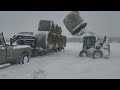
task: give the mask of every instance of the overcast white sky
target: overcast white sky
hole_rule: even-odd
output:
[[[63,22],[64,17],[69,13],[71,12],[69,11],[0,11],[0,32],[4,32],[5,37],[11,37],[15,34],[22,31],[37,31],[38,29],[38,22],[43,19],[49,20],[53,20],[57,25],[58,23],[60,27],[61,26],[63,30],[62,34],[67,36],[70,37],[72,36],[68,31],[64,25]],[[120,11],[80,11],[81,16],[88,24],[87,28],[88,30],[96,33],[100,35],[115,36],[120,36]]]

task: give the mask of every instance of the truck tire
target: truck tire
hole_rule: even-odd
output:
[[[81,57],[88,57],[88,53],[85,51],[81,51],[79,55]]]
[[[103,54],[102,51],[98,50],[97,50],[93,52],[92,57],[93,59],[97,59],[102,58]]]
[[[19,64],[25,64],[29,62],[29,55],[28,54],[24,54],[21,58]]]

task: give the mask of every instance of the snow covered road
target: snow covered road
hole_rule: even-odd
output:
[[[102,59],[94,60],[90,58],[81,58],[79,57],[79,53],[82,48],[82,44],[78,43],[67,43],[67,46],[64,51],[63,49],[61,52],[56,53],[52,53],[46,56],[42,56],[30,59],[30,62],[24,65],[18,65],[10,66],[0,69],[0,79],[105,79],[103,78],[108,79],[120,79],[120,44],[114,43],[111,44],[111,55],[109,59]]]

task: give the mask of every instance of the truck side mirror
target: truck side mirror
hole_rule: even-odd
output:
[[[12,38],[10,38],[10,46],[12,46]]]

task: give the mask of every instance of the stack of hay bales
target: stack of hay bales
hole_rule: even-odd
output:
[[[35,37],[37,38],[37,45],[41,48],[47,51],[49,51],[53,49],[54,43],[54,34],[50,31],[52,31],[54,27],[53,26],[54,22],[53,21],[45,20],[41,20],[39,23],[38,28],[38,32],[35,33]]]
[[[59,27],[57,23],[56,26],[53,21],[47,20],[40,20],[38,28],[38,31],[35,36],[37,38],[38,46],[48,51],[49,50],[53,50],[58,51],[56,50],[60,51],[62,49],[63,45],[63,36],[61,35],[62,31],[61,27]]]
[[[59,50],[57,51],[61,51],[62,47],[62,34],[61,36],[62,31],[61,27],[60,27],[57,25],[55,25],[54,28],[54,33],[53,31],[54,35],[54,40],[55,38],[54,42],[55,40],[55,45],[54,49]]]

